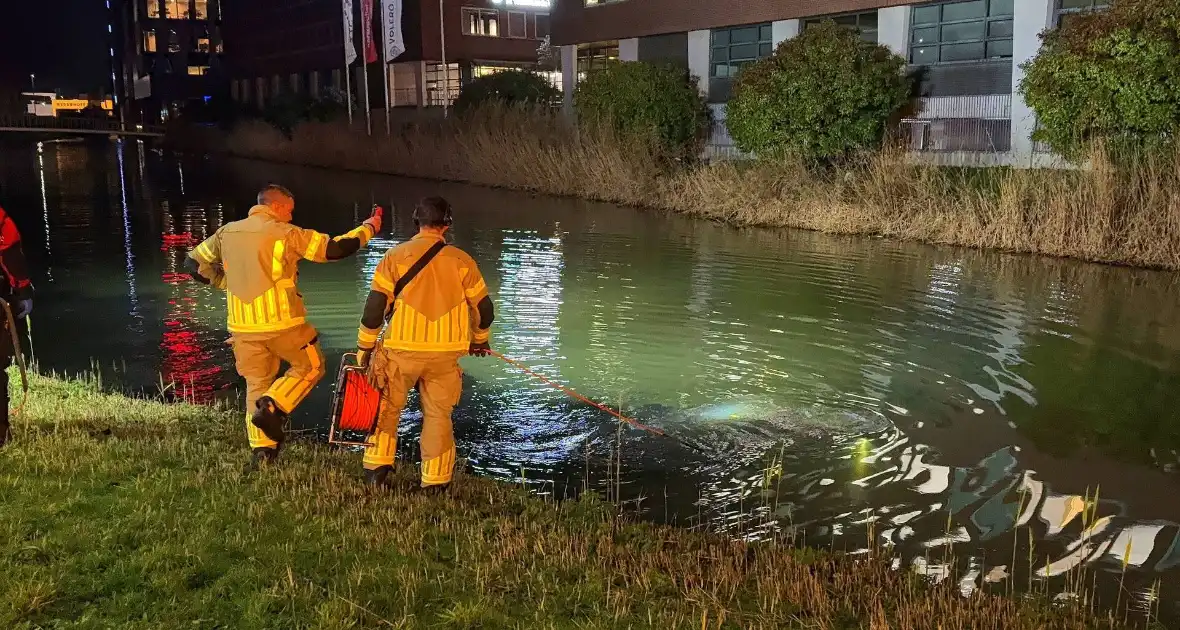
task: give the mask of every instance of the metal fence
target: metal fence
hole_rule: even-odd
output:
[[[35,130],[74,131],[86,133],[107,133],[137,135],[163,135],[165,130],[162,126],[130,123],[123,123],[115,119],[105,119],[63,116],[59,117],[25,115],[21,116],[0,116],[0,130],[12,131]]]
[[[911,151],[926,152],[1008,152],[1011,148],[1011,95],[944,97],[922,99],[920,109],[917,114],[901,122],[902,139]]]
[[[991,154],[1004,153],[1011,150],[1011,95],[924,98],[917,113],[900,121],[901,140],[909,150],[922,153],[980,153]],[[713,122],[705,150],[705,159],[737,159],[749,157],[735,146],[725,123],[724,105],[712,105]]]

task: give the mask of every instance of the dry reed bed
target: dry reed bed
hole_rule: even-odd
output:
[[[1095,155],[1092,169],[1073,171],[1015,170],[969,171],[911,164],[901,153],[885,152],[839,172],[819,173],[792,163],[724,163],[686,168],[661,166],[651,151],[606,132],[574,128],[557,118],[514,111],[490,111],[461,119],[400,126],[391,137],[379,129],[369,138],[361,128],[339,123],[300,125],[290,141],[264,123],[246,123],[230,136],[213,141],[214,150],[273,161],[466,182],[674,211],[740,225],[801,228],[829,233],[875,235],[906,240],[1033,253],[1136,266],[1180,269],[1180,152],[1172,159],[1145,160],[1135,169],[1116,169],[1101,155]]]
[[[449,496],[424,496],[404,488],[374,494],[361,486],[357,454],[297,443],[286,452],[283,466],[244,477],[240,413],[183,405],[171,406],[102,393],[96,384],[38,377],[26,419],[17,425],[16,441],[0,454],[0,628],[34,628],[82,618],[95,627],[538,628],[749,628],[1047,629],[1120,628],[1122,624],[1087,613],[1081,606],[1049,607],[1038,600],[978,594],[962,598],[953,579],[935,588],[909,572],[889,570],[883,558],[838,556],[776,544],[748,544],[717,536],[631,521],[595,499],[547,502],[493,481],[462,477]],[[413,470],[405,466],[400,479],[408,487]]]

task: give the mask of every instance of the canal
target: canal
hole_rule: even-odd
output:
[[[1066,598],[1081,581],[1144,610],[1161,591],[1165,616],[1176,614],[1180,578],[1180,275],[1047,259],[787,231],[748,230],[600,204],[466,186],[170,153],[136,143],[65,142],[1,146],[0,200],[19,223],[37,275],[32,347],[42,367],[70,373],[98,369],[109,382],[136,393],[213,400],[240,396],[223,325],[224,297],[180,275],[187,248],[247,211],[259,186],[282,182],[297,195],[296,222],[336,235],[356,225],[374,202],[394,208],[392,226],[355,260],[301,267],[301,288],[333,366],[352,346],[369,279],[385,249],[411,236],[410,208],[421,195],[442,194],[455,206],[454,242],[478,259],[497,303],[493,347],[550,377],[668,432],[668,439],[619,428],[612,418],[492,359],[464,359],[466,390],[454,423],[469,470],[566,496],[588,486],[614,493],[644,517],[751,538],[779,536],[851,552],[885,546],[904,565],[972,589],[1042,588]],[[332,387],[325,381],[295,417],[297,425],[313,434],[323,430]],[[402,431],[412,438],[420,415],[411,407]],[[399,457],[413,462],[416,443],[403,438]]]

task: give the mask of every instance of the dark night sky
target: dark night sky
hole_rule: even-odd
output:
[[[109,82],[109,64],[107,31],[108,17],[105,0],[0,0],[0,92],[29,90],[29,73],[35,73],[38,92],[59,89],[67,96],[82,92],[96,92]]]

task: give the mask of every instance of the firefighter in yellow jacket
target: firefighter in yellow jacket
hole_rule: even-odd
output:
[[[375,206],[373,215],[358,228],[335,238],[290,224],[295,204],[293,193],[273,183],[263,188],[247,218],[226,224],[194,249],[185,264],[194,279],[227,291],[227,327],[231,335],[237,371],[246,381],[247,434],[253,454],[252,468],[264,461],[274,461],[285,438],[284,426],[288,417],[326,373],[317,331],[307,322],[305,304],[296,287],[298,261],[326,262],[348,257],[366,245],[381,228],[381,209]],[[277,381],[281,362],[289,363],[289,369]]]
[[[468,353],[482,357],[490,353],[489,332],[495,313],[483,278],[473,258],[458,248],[446,244],[444,235],[452,223],[452,209],[447,201],[437,196],[420,201],[413,215],[419,231],[414,238],[388,251],[376,270],[358,332],[358,354],[362,365],[368,364],[372,378],[383,393],[383,402],[376,431],[370,438],[363,457],[366,481],[374,485],[384,485],[394,465],[399,420],[410,389],[419,388],[423,417],[420,443],[422,488],[444,487],[451,481],[456,460],[451,414],[462,393],[462,373],[457,360]],[[382,348],[375,347],[383,327]]]

